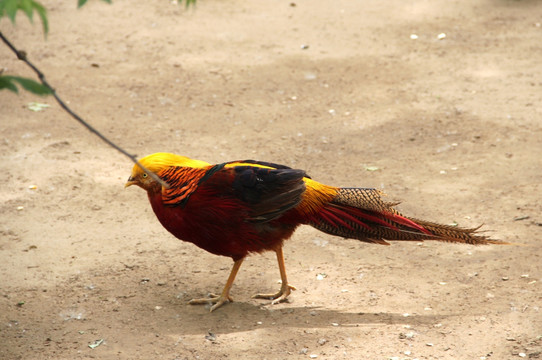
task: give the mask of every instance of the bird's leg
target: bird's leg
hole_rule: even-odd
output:
[[[282,284],[280,289],[278,293],[272,294],[257,294],[253,296],[253,298],[266,299],[273,299],[272,304],[274,304],[285,301],[290,294],[292,290],[296,290],[296,288],[288,283],[286,273],[282,245],[281,245],[274,251],[276,252]]]
[[[234,300],[230,297],[229,293],[244,258],[243,257],[235,262],[222,292],[220,296],[212,294],[210,294],[210,297],[206,298],[193,299],[188,302],[192,305],[197,304],[215,304],[210,308],[210,312],[215,310],[222,305],[227,302],[231,302]]]

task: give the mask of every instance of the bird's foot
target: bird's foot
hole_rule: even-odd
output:
[[[252,298],[261,299],[269,299],[273,300],[270,304],[275,304],[286,301],[292,290],[296,290],[296,288],[295,287],[291,285],[286,283],[285,285],[284,282],[280,289],[278,293],[272,294],[257,294],[252,296]]]
[[[207,298],[201,298],[193,299],[188,302],[188,304],[192,305],[211,304],[215,304],[210,307],[210,312],[214,311],[215,310],[224,304],[228,302],[233,302],[233,299],[229,296],[218,295],[210,293]]]

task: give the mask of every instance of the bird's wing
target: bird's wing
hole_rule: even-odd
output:
[[[306,177],[305,171],[286,168],[277,169],[246,165],[247,166],[237,166],[224,170],[225,172],[229,170],[233,176],[231,184],[234,190],[234,194],[243,202],[249,205],[250,211],[250,217],[248,220],[252,222],[266,222],[277,218],[300,203],[305,189],[305,183],[302,178]]]
[[[220,164],[204,168],[172,167],[161,172],[159,176],[171,186],[162,190],[162,199],[164,204],[173,207],[177,206],[185,207],[191,197],[197,194],[215,197],[217,205],[225,198],[240,202],[241,206],[248,209],[248,222],[266,222],[277,218],[300,203],[305,189],[305,183],[302,178],[306,177],[305,171],[286,168],[272,168],[269,163],[243,162],[233,162]]]

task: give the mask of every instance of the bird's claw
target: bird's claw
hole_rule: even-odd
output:
[[[270,304],[275,304],[286,301],[288,296],[290,295],[292,290],[297,290],[295,289],[297,288],[292,285],[288,284],[282,286],[278,293],[272,294],[257,294],[252,296],[252,298],[259,299],[269,299],[273,300]]]
[[[218,295],[211,293],[205,298],[199,298],[193,299],[188,302],[188,304],[192,305],[211,304],[215,304],[210,307],[210,312],[214,311],[215,310],[224,304],[228,302],[233,302],[233,299],[229,296]]]

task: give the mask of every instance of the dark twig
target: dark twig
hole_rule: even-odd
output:
[[[127,157],[140,167],[140,168],[151,176],[163,186],[169,189],[169,185],[152,172],[146,168],[137,160],[136,155],[131,154],[107,138],[96,129],[84,120],[66,105],[66,104],[57,94],[55,90],[47,81],[44,74],[34,65],[28,60],[26,52],[16,49],[14,45],[0,32],[0,37],[5,44],[16,54],[17,58],[27,64],[36,74],[42,84],[50,90],[52,95],[60,106],[72,117],[107,144]]]

